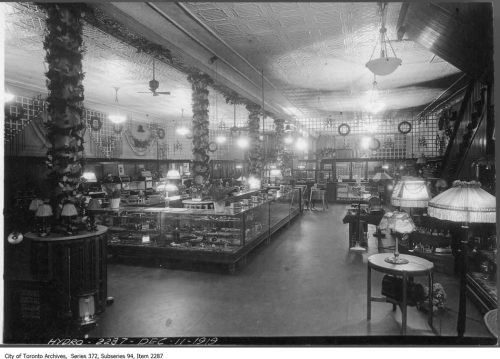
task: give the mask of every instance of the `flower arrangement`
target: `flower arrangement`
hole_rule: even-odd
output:
[[[193,113],[192,125],[193,137],[193,147],[192,151],[193,155],[193,164],[194,186],[198,187],[202,187],[208,178],[209,172],[209,157],[207,153],[209,146],[209,123],[208,110],[209,102],[208,98],[209,92],[207,88],[212,82],[211,78],[207,74],[197,72],[189,75],[188,80],[192,86],[192,95],[193,101],[192,105]]]
[[[443,287],[440,283],[434,283],[433,286],[432,310],[433,313],[444,310],[447,297],[446,293]],[[429,311],[428,305],[429,306],[428,300],[429,296],[429,287],[424,286],[424,299],[420,304],[419,302],[418,308],[424,310]]]
[[[47,166],[51,171],[48,176],[48,180],[52,184],[54,198],[62,195],[69,200],[74,200],[78,193],[78,188],[84,165],[84,134],[86,127],[82,119],[84,92],[82,82],[84,75],[82,69],[83,45],[82,26],[83,6],[76,4],[52,3],[40,4],[47,13],[46,25],[47,31],[44,41],[45,59],[48,64],[48,70],[46,74],[49,93],[47,98],[48,106],[47,136],[50,142],[51,146],[47,153]]]
[[[263,166],[262,154],[262,150],[259,137],[260,116],[260,106],[254,104],[252,105],[247,105],[246,108],[249,112],[248,124],[249,130],[250,148],[248,153],[249,169],[249,175],[257,178],[261,178],[261,174]]]

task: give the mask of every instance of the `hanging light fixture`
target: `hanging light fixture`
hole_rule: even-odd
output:
[[[190,132],[189,128],[188,128],[184,125],[183,124],[184,120],[183,113],[183,109],[181,109],[181,117],[180,119],[181,125],[176,128],[176,132],[178,135],[185,136],[189,134]]]
[[[114,114],[108,116],[109,120],[114,123],[116,124],[120,124],[124,122],[126,119],[126,117],[120,114],[118,110],[119,103],[118,102],[118,93],[119,87],[114,87],[115,91],[115,102],[116,110]]]
[[[380,92],[377,85],[376,77],[374,75],[374,80],[372,85],[372,89],[368,91],[367,101],[366,106],[366,110],[371,113],[375,114],[381,111],[385,108],[385,104],[380,100]]]
[[[379,37],[375,45],[370,59],[366,64],[369,70],[376,75],[380,76],[384,76],[388,75],[392,73],[402,64],[402,60],[396,56],[396,54],[392,46],[390,41],[387,37],[387,30],[385,26],[386,20],[386,15],[387,3],[379,3],[380,10],[381,14],[381,27],[379,33]],[[377,47],[380,42],[380,57],[374,59],[373,56]],[[392,51],[393,57],[390,57],[388,53],[387,44],[389,44],[389,46]]]

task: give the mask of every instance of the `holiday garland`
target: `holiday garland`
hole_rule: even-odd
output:
[[[259,137],[260,117],[260,106],[254,104],[245,106],[249,113],[248,122],[250,147],[248,153],[249,171],[249,175],[254,177],[261,178],[261,174],[263,166],[262,159],[262,150],[260,141]]]
[[[193,117],[192,122],[193,140],[193,172],[195,185],[202,186],[206,183],[209,175],[209,157],[207,153],[209,146],[209,121],[208,112],[209,102],[208,98],[209,92],[207,88],[212,82],[211,78],[207,74],[196,72],[188,75],[188,80],[192,86],[192,103]]]
[[[39,5],[47,11],[46,27],[47,31],[44,41],[45,57],[49,69],[46,74],[49,93],[47,98],[48,106],[48,136],[51,146],[47,154],[47,167],[52,170],[48,176],[49,181],[53,184],[55,197],[62,195],[67,199],[75,199],[84,164],[84,139],[85,124],[82,119],[84,92],[82,81],[84,77],[82,70],[82,8],[79,4],[48,3]]]

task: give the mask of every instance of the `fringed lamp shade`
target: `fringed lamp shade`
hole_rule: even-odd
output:
[[[429,202],[428,213],[431,217],[455,222],[476,223],[496,223],[496,198],[484,190],[480,188],[480,183],[475,181],[468,182],[460,181],[455,181],[452,187],[444,192],[438,195]]]
[[[414,208],[423,208],[427,207],[431,196],[424,180],[413,177],[403,177],[401,181],[395,184],[391,199],[391,204],[395,206]]]
[[[46,204],[43,204],[39,206],[35,214],[36,217],[49,217],[53,215],[52,209],[50,205]]]
[[[30,203],[29,208],[30,211],[36,212],[40,205],[44,204],[44,202],[42,200],[34,198]]]
[[[455,181],[450,189],[438,195],[429,202],[428,213],[431,217],[456,222],[465,222],[465,239],[462,243],[462,247],[460,279],[459,306],[457,324],[458,337],[463,337],[465,332],[466,322],[466,284],[468,240],[468,223],[496,223],[496,198],[492,195],[480,188],[480,183],[475,181],[468,182],[462,181]]]
[[[388,180],[392,180],[392,177],[386,173],[384,172],[382,173],[377,173],[373,176],[372,180],[375,181]]]
[[[65,203],[62,208],[61,215],[63,217],[70,217],[77,216],[78,214],[78,213],[74,204],[70,203]]]
[[[94,198],[90,200],[88,205],[87,208],[90,211],[94,210],[101,209],[101,204],[99,200]]]

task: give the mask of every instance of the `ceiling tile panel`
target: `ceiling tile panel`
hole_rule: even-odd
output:
[[[279,21],[281,27],[286,28],[290,28],[294,29],[297,28],[301,28],[306,25],[306,20],[304,17],[300,16],[291,16],[289,17],[282,17]]]
[[[270,3],[269,5],[273,12],[279,15],[283,13],[287,13],[291,12],[296,13],[300,11],[301,7],[300,8],[301,3]]]
[[[261,19],[257,20],[252,20],[247,22],[246,25],[249,29],[249,31],[254,33],[271,32],[275,29],[274,28],[270,21],[266,19]]]
[[[206,10],[201,10],[197,11],[198,16],[199,16],[204,20],[209,22],[225,20],[229,18],[229,15],[222,9],[204,9]]]
[[[264,12],[260,4],[254,3],[238,3],[233,5],[233,12],[234,12],[236,16],[246,19],[254,19],[262,17],[264,14]]]

